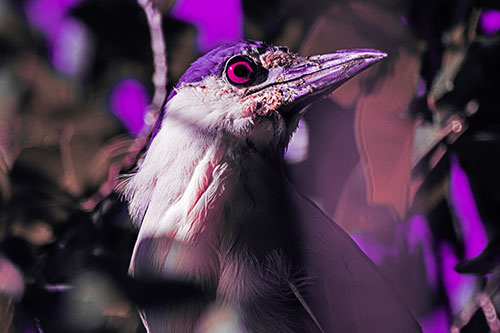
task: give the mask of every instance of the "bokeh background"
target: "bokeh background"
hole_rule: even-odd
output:
[[[132,170],[140,157],[163,98],[195,58],[223,42],[247,38],[288,46],[292,51],[307,55],[349,48],[375,48],[389,53],[388,58],[341,87],[326,99],[311,105],[286,154],[288,176],[357,241],[427,332],[500,332],[500,291],[500,113],[500,4],[493,0],[139,0],[0,0],[0,332],[145,332],[135,307],[149,302],[180,301],[198,294],[190,285],[149,285],[127,277],[128,264],[137,231],[130,221],[118,190],[121,176]]]

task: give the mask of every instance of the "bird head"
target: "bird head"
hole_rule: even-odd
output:
[[[271,144],[285,148],[306,106],[319,97],[325,96],[362,70],[384,58],[387,54],[374,50],[362,49],[338,51],[334,53],[305,57],[292,53],[285,47],[278,47],[255,41],[240,41],[218,47],[195,61],[182,77],[169,98],[166,109],[166,116],[195,127],[202,132],[220,135],[246,143],[251,142],[257,147],[265,147]],[[161,127],[161,120],[157,129]]]
[[[235,168],[241,168],[240,160],[250,150],[280,164],[290,138],[296,127],[305,107],[317,98],[327,95],[351,77],[385,57],[383,52],[372,50],[351,50],[302,58],[285,48],[254,41],[240,41],[218,47],[195,61],[181,78],[169,97],[162,115],[156,125],[153,136],[143,161],[135,174],[127,179],[124,192],[128,200],[131,214],[138,223],[144,219],[155,221],[163,216],[167,209],[187,193],[202,193],[206,189],[201,186],[214,177],[212,167],[218,170],[230,160],[234,160],[231,165]],[[196,184],[190,192],[188,184]]]

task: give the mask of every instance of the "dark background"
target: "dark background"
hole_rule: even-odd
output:
[[[171,88],[189,65],[200,55],[223,42],[245,38],[289,46],[292,51],[307,55],[347,48],[377,48],[390,56],[310,108],[287,153],[289,178],[357,240],[422,325],[424,332],[487,332],[500,330],[496,310],[500,304],[497,267],[500,261],[500,148],[500,119],[497,101],[500,91],[500,12],[496,1],[464,0],[394,0],[338,1],[232,0],[210,1],[184,0],[151,0],[162,15],[168,68],[167,89]],[[155,110],[148,107],[156,90],[151,77],[155,71],[148,24],[142,8],[134,0],[0,0],[0,327],[0,332],[103,332],[144,332],[135,306],[153,302],[181,302],[192,297],[203,297],[193,286],[144,283],[127,277],[128,263],[137,232],[119,195],[120,176],[132,170],[147,140]]]

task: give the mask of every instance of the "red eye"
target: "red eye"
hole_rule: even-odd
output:
[[[251,65],[248,61],[242,59],[234,62],[227,67],[227,71],[226,73],[227,77],[231,83],[240,85],[247,83],[252,80],[254,75],[254,71]]]

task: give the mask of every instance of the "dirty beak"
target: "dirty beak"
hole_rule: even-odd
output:
[[[255,86],[252,90],[272,89],[274,94],[281,94],[284,98],[284,102],[278,111],[284,115],[299,112],[316,98],[327,95],[351,78],[365,69],[381,60],[388,55],[380,51],[368,49],[353,49],[351,50],[342,50],[334,53],[311,56],[306,58],[301,57],[297,57],[290,66],[286,66],[270,70],[267,80],[258,86]]]

